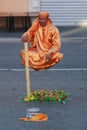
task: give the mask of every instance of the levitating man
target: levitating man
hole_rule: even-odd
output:
[[[30,46],[28,50],[28,60],[29,66],[35,70],[41,70],[46,69],[54,65],[59,62],[63,58],[63,54],[60,51],[61,44],[60,41],[60,34],[58,29],[52,24],[52,20],[49,17],[49,13],[47,12],[40,12],[38,18],[36,18],[33,22],[32,26],[22,35],[22,41],[24,42],[28,42]],[[22,65],[26,64],[25,63],[25,54],[24,50],[21,50],[20,56],[21,56],[22,61]]]

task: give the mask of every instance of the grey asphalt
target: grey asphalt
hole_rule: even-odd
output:
[[[23,32],[16,32],[12,33],[6,32],[0,32],[0,130],[45,130],[87,130],[87,75],[87,37],[86,39],[87,33],[87,28],[69,27],[60,27],[61,38],[62,44],[61,51],[63,52],[64,56],[64,57],[61,62],[56,65],[45,71],[40,71],[36,72],[32,70],[30,70],[30,79],[31,91],[38,89],[55,89],[64,90],[70,94],[71,98],[66,104],[55,102],[50,103],[46,102],[42,103],[38,102],[33,102],[25,103],[21,101],[21,97],[25,94],[26,94],[26,88],[25,71],[25,67],[21,66],[20,54],[20,50],[23,49],[23,43],[22,43],[20,38]],[[32,107],[39,107],[41,112],[47,114],[49,118],[47,122],[28,122],[20,121],[19,118],[21,117],[25,117],[26,113],[26,110]]]

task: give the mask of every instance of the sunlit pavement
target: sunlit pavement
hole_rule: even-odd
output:
[[[25,67],[21,66],[20,55],[20,50],[24,47],[20,37],[21,37],[21,33],[16,33],[9,35],[9,33],[1,35],[0,42],[0,118],[0,130],[28,130],[26,129],[33,130],[86,130],[87,128],[87,102],[86,100],[87,94],[87,50],[86,29],[82,30],[81,29],[83,28],[73,28],[73,27],[70,29],[60,28],[61,32],[61,42],[62,46],[61,51],[63,52],[64,56],[64,57],[60,63],[53,67],[45,71],[41,71],[35,72],[34,70],[30,69],[30,81],[31,91],[38,89],[55,89],[64,90],[70,94],[71,99],[65,104],[54,102],[49,103],[47,102],[42,103],[36,102],[25,103],[21,101],[21,97],[25,94],[26,94],[26,86],[25,71]],[[19,121],[19,117],[25,117],[27,108],[31,108],[32,107],[39,107],[42,113],[43,113],[47,114],[49,118],[47,122],[27,122]]]

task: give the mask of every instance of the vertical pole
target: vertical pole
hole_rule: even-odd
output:
[[[31,96],[30,95],[30,76],[29,69],[28,56],[28,43],[26,41],[24,44],[25,56],[25,63],[26,75],[26,81],[27,93],[27,97]]]

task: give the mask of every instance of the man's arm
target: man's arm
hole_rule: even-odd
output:
[[[46,59],[51,59],[51,55],[56,53],[60,48],[61,47],[60,38],[60,34],[58,29],[56,27],[53,33],[52,40],[52,46],[48,53],[47,52]]]
[[[61,46],[60,35],[59,31],[56,27],[53,33],[52,40],[52,46],[48,53],[49,53],[53,52],[54,53],[59,50]]]
[[[33,42],[35,35],[36,32],[38,28],[39,24],[38,19],[35,19],[32,24],[32,26],[27,30],[29,31],[27,31],[23,34],[21,39],[22,39],[23,42]]]

